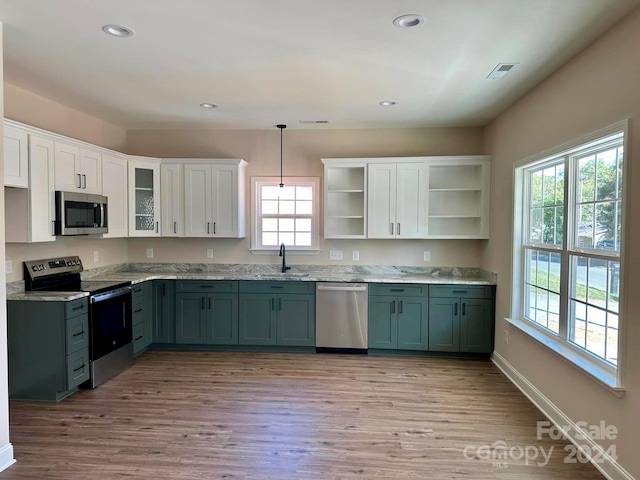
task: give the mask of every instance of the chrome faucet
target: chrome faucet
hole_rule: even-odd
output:
[[[286,251],[285,244],[281,242],[279,254],[282,258],[282,268],[281,272],[286,274],[286,271],[291,269],[291,267],[290,266],[286,266]]]

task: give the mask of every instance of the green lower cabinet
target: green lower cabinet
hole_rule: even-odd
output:
[[[238,295],[232,293],[228,294],[222,293],[209,294],[197,293],[177,293],[176,297],[175,342],[181,344],[199,344],[238,345]]]
[[[493,301],[489,299],[463,299],[462,304],[460,327],[460,351],[479,353],[489,353],[492,351],[493,329]]]
[[[132,318],[133,334],[134,354],[137,355],[143,352],[152,342],[152,332],[153,328],[152,321],[152,283],[148,281],[132,286],[132,305],[133,313]]]
[[[369,348],[376,349],[426,350],[428,334],[427,328],[428,312],[427,307],[428,301],[426,297],[414,296],[388,296],[377,295],[369,297],[369,317],[368,344]]]
[[[492,349],[493,331],[493,299],[455,298],[430,298],[429,313],[429,351],[442,352],[490,353]]]
[[[277,333],[276,296],[269,294],[240,294],[239,311],[239,344],[244,345],[277,345]]]
[[[315,295],[280,294],[277,299],[278,304],[277,317],[277,345],[290,346],[315,346]]]
[[[153,326],[152,339],[153,343],[164,344],[175,343],[175,282],[172,280],[155,280],[152,287],[153,319]]]

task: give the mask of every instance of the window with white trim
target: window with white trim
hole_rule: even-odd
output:
[[[276,250],[283,242],[288,250],[318,250],[319,246],[318,216],[319,208],[318,202],[319,182],[319,177],[287,177],[283,179],[284,186],[280,188],[280,177],[252,177],[252,250]]]
[[[622,277],[621,273],[624,221],[624,142],[625,124],[562,149],[555,153],[516,167],[514,234],[514,305],[513,320],[529,326],[537,338],[550,338],[549,345],[574,363],[594,370],[610,379],[616,378],[622,342],[620,337]]]

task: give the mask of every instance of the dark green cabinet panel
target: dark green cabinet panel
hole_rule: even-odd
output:
[[[368,321],[369,325],[368,332],[368,348],[389,349],[393,349],[397,348],[397,318],[396,309],[397,297],[393,296],[369,296]]]
[[[460,348],[459,326],[460,322],[459,311],[459,300],[451,298],[429,298],[429,350],[441,352],[458,352]]]
[[[296,346],[315,346],[315,295],[282,294],[277,297],[277,345]]]
[[[133,316],[132,320],[133,332],[134,354],[136,355],[144,351],[152,342],[153,321],[152,318],[152,282],[147,281],[132,286],[132,302]]]
[[[219,294],[207,295],[208,320],[207,321],[207,343],[225,345],[238,345],[238,294]]]
[[[175,282],[172,280],[155,280],[153,283],[153,326],[152,339],[154,343],[175,343]]]
[[[276,330],[277,326],[276,319],[276,296],[268,294],[241,294],[239,306],[239,344],[246,345],[276,345],[277,341],[277,337]]]
[[[426,350],[428,333],[427,328],[428,312],[427,308],[428,302],[428,298],[410,297],[400,296],[398,300],[397,341],[397,348],[404,350]]]
[[[492,348],[493,330],[493,301],[489,299],[462,299],[460,330],[460,351],[484,353],[491,352]]]
[[[207,343],[207,311],[205,306],[206,296],[199,293],[178,293],[176,296],[176,326],[175,339],[176,343],[187,344],[203,344]]]
[[[420,287],[416,288],[412,285],[400,286],[388,285],[378,285],[374,292],[393,292],[397,290],[409,292],[409,294],[396,296],[390,295],[369,295],[369,319],[368,342],[369,348],[378,349],[427,350],[427,328],[428,312],[427,308],[428,300],[426,296],[426,287]]]

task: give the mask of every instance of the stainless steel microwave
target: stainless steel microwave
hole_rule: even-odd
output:
[[[55,235],[83,235],[108,233],[108,208],[106,196],[62,191],[55,191]]]

